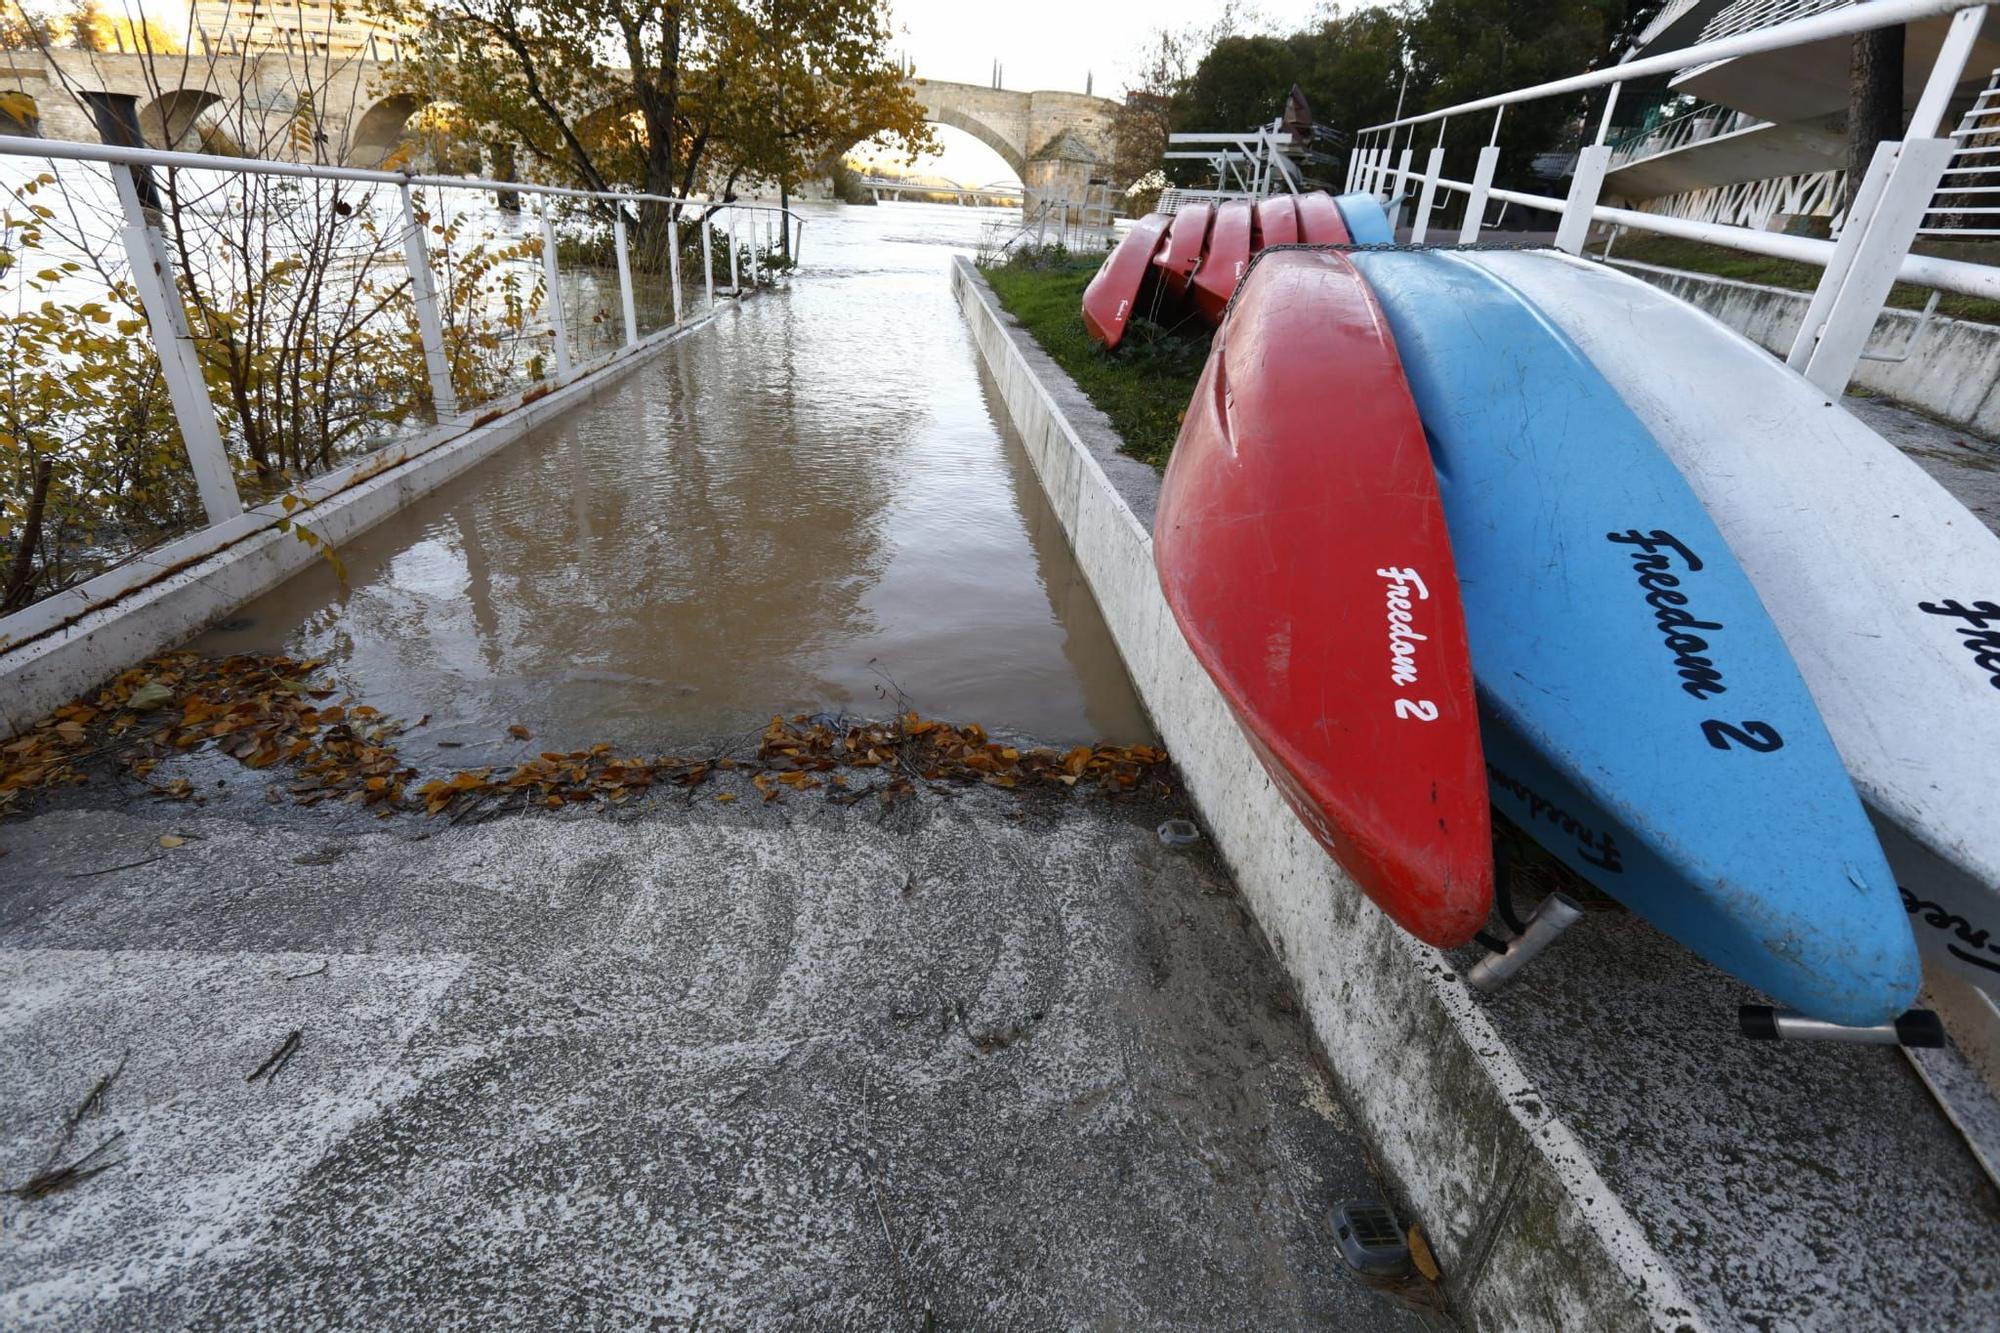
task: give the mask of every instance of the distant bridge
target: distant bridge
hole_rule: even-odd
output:
[[[859,183],[870,191],[878,202],[885,197],[899,199],[906,195],[929,197],[950,196],[962,203],[974,205],[1021,203],[1024,197],[1024,188],[1020,183],[1012,181],[995,182],[984,186],[967,187],[946,183],[930,184],[906,179],[863,177]]]
[[[32,98],[38,115],[32,124],[13,123],[0,112],[0,131],[92,142],[99,139],[91,116],[76,100],[104,97],[129,101],[149,147],[189,150],[204,147],[203,113],[220,104],[232,107],[232,120],[246,122],[244,152],[376,167],[402,142],[408,122],[427,105],[423,97],[386,90],[394,65],[367,60],[301,62],[282,50],[226,59],[73,51],[0,53],[0,91],[22,91]],[[929,121],[964,130],[994,149],[1023,182],[1023,188],[978,187],[970,194],[1018,200],[1032,210],[1045,195],[1078,194],[1108,174],[1110,131],[1117,103],[1088,95],[1055,91],[1022,92],[916,78],[907,82]],[[303,140],[291,132],[301,106],[310,102],[315,133]],[[899,181],[883,188],[918,189]]]

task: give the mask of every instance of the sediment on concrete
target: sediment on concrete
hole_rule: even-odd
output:
[[[1175,625],[1157,586],[1148,528],[1158,477],[1121,453],[1109,423],[1000,307],[974,267],[959,260],[952,281],[978,345],[1146,706],[1244,897],[1293,979],[1334,1074],[1410,1217],[1426,1225],[1458,1317],[1477,1328],[1978,1327],[1995,1297],[2000,1251],[1991,1189],[1976,1162],[1891,1049],[1759,1046],[1733,1036],[1734,1004],[1757,998],[1624,912],[1594,911],[1504,995],[1477,999],[1457,978],[1460,961],[1405,936],[1369,903],[1292,817]],[[1879,1217],[1897,1216],[1902,1248],[1936,1258],[1908,1264],[1883,1254]]]
[[[1879,394],[1988,436],[2000,435],[2000,327],[1935,316],[1926,323],[1916,311],[1885,308],[1878,317],[1867,350],[1896,360],[1861,360],[1852,382],[1855,387]],[[1608,262],[1704,310],[1720,322],[1781,357],[1787,354],[1809,308],[1812,294],[1614,258]]]
[[[531,389],[513,410],[475,419],[477,425],[447,424],[410,442],[390,446],[302,489],[311,504],[294,518],[322,544],[314,547],[277,525],[289,515],[275,504],[249,511],[213,532],[200,532],[31,608],[16,620],[36,613],[53,627],[11,642],[0,634],[0,733],[20,731],[125,668],[190,637],[213,621],[324,558],[321,547],[338,547],[504,448],[610,388],[665,347],[712,322],[706,314],[577,370],[567,382],[537,397]]]

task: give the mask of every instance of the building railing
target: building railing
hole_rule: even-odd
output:
[[[1609,141],[1612,150],[1610,170],[1746,129],[1760,127],[1771,123],[1742,112],[1710,103],[1703,103],[1639,130],[1612,137]]]
[[[406,296],[423,366],[415,373],[435,424],[425,442],[402,451],[408,457],[484,424],[506,410],[462,405],[453,357],[464,357],[466,340],[447,337],[454,313],[441,299],[439,263],[451,264],[445,226],[433,215],[447,190],[488,195],[497,213],[518,210],[521,196],[538,202],[509,253],[538,282],[547,319],[529,366],[529,384],[512,401],[521,406],[671,333],[687,319],[682,279],[681,228],[696,228],[706,303],[772,281],[771,257],[782,247],[795,261],[803,240],[804,219],[774,205],[247,158],[0,135],[0,164],[12,160],[97,164],[107,168],[116,212],[94,222],[112,255],[122,249],[126,271],[118,280],[141,317],[115,327],[128,340],[147,330],[205,524],[153,554],[177,567],[264,527],[286,524],[294,513],[380,470],[382,459],[363,457],[308,478],[290,477],[288,494],[248,505],[238,483],[239,468],[217,418],[225,403],[190,325],[188,300],[208,316],[198,274],[184,271],[203,255],[168,246],[154,171],[217,173],[225,179],[285,178],[299,182],[341,182],[372,187],[368,193],[334,197],[344,217],[360,206],[380,216],[365,256],[331,261],[348,266],[401,262],[390,296]],[[586,204],[598,239],[607,230],[615,258],[617,318],[600,315],[594,328],[570,328],[564,309],[565,276],[552,207],[564,202]],[[110,573],[43,598],[0,619],[0,649],[42,632],[102,597],[104,578],[141,577],[144,571],[119,570],[130,554],[111,561]],[[670,315],[642,336],[632,257],[632,230],[640,222],[664,232]],[[0,258],[0,275],[10,286],[62,276],[30,254]],[[208,348],[233,336],[226,324],[204,330]],[[78,306],[101,324],[112,327],[101,301]],[[274,249],[262,263],[272,270],[294,260]],[[38,216],[54,215],[36,197],[25,201]],[[577,278],[609,296],[602,279]],[[492,345],[493,333],[474,329],[474,336]],[[310,340],[316,331],[308,324],[296,336]],[[251,272],[253,286],[273,275]],[[726,263],[713,250],[726,244]]]
[[[1459,243],[1476,244],[1492,201],[1556,214],[1555,247],[1581,255],[1592,225],[1605,223],[1814,264],[1826,269],[1787,361],[1829,394],[1844,392],[1892,286],[1901,281],[1950,292],[2000,299],[2000,267],[1911,254],[1912,244],[1962,146],[1938,131],[1985,18],[1986,3],[1957,0],[1870,0],[1581,74],[1371,126],[1357,135],[1346,186],[1394,199],[1399,213],[1411,209],[1408,236],[1412,244],[1428,241],[1441,193],[1464,197]],[[1880,144],[1837,242],[1604,206],[1599,200],[1614,151],[1606,141],[1619,89],[1632,80],[1942,16],[1952,19],[1903,140]],[[1581,152],[1564,198],[1494,188],[1500,121],[1509,105],[1577,94],[1601,87],[1610,89],[1593,143]],[[1493,112],[1492,132],[1468,182],[1445,176],[1444,128],[1452,118]],[[1436,139],[1421,170],[1411,170],[1417,137],[1435,122]],[[1981,159],[2000,169],[2000,146]]]

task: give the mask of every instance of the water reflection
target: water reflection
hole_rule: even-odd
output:
[[[1057,741],[1149,735],[1106,632],[1016,441],[1005,438],[945,277],[949,253],[972,245],[984,211],[913,205],[822,211],[808,230],[805,270],[785,292],[721,314],[715,327],[670,349],[554,429],[516,445],[347,546],[348,590],[317,568],[248,607],[249,630],[204,636],[203,650],[278,649],[328,658],[378,706],[409,716],[432,715],[431,738],[487,742],[513,724],[529,726],[541,744],[646,746],[754,728],[775,711],[887,711],[898,692],[926,713],[978,721]]]

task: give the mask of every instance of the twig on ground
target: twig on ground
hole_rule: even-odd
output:
[[[276,1077],[300,1045],[302,1037],[302,1029],[294,1029],[264,1063],[246,1077],[246,1083],[255,1082],[262,1076],[268,1083]]]
[[[6,1191],[9,1195],[28,1200],[37,1200],[73,1187],[121,1163],[123,1158],[92,1167],[87,1165],[123,1136],[123,1130],[111,1134],[88,1153],[73,1162],[60,1167],[45,1168],[19,1186]]]
[[[324,974],[329,970],[331,960],[325,960],[318,968],[308,971],[295,974],[287,974],[284,979],[288,981],[307,978]]]
[[[72,873],[67,878],[78,879],[96,876],[139,867],[165,858],[161,855],[155,855],[137,861],[90,871]]]

